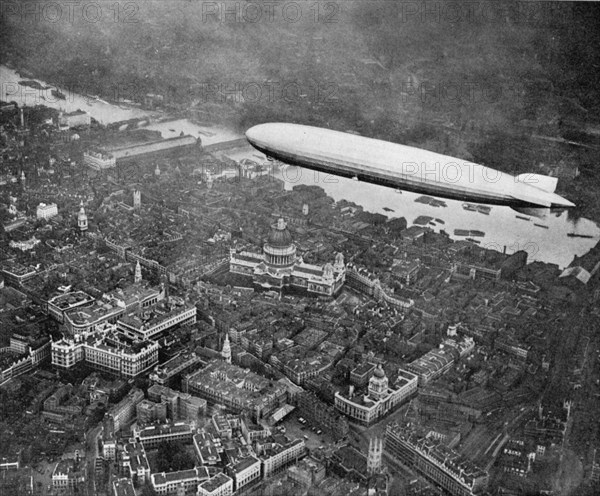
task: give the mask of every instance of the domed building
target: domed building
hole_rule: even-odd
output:
[[[335,260],[335,264],[328,263],[323,266],[304,263],[301,257],[297,256],[295,244],[284,220],[280,218],[277,223],[272,226],[267,239],[263,246],[263,253],[247,252],[238,252],[233,248],[230,253],[230,272],[251,277],[254,284],[265,289],[282,290],[286,288],[293,288],[319,295],[334,295],[340,290],[344,283],[346,270],[342,254],[338,253]]]
[[[88,220],[83,203],[83,201],[81,201],[80,205],[80,209],[78,213],[78,225],[80,232],[84,232],[88,230]]]
[[[265,263],[272,267],[288,267],[293,265],[296,261],[296,248],[293,242],[291,234],[288,229],[284,220],[280,218],[276,225],[272,226],[268,239],[263,248],[265,259]]]
[[[388,379],[383,369],[379,363],[375,369],[372,376],[369,381],[368,389],[369,395],[374,401],[380,400],[386,396],[388,392]]]
[[[357,391],[352,384],[347,392],[341,391],[335,393],[334,402],[336,409],[354,421],[364,425],[370,425],[378,421],[383,417],[396,409],[415,395],[417,391],[418,381],[417,375],[402,369],[398,369],[395,380],[390,381],[379,363],[373,371],[366,388],[362,386]]]

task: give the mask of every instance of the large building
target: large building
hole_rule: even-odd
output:
[[[305,444],[303,439],[296,439],[289,442],[283,442],[265,443],[258,446],[257,452],[262,461],[262,467],[263,477],[267,478],[277,472],[281,469],[295,463],[306,454]]]
[[[180,153],[192,150],[199,146],[200,142],[194,137],[190,135],[186,135],[177,137],[165,139],[161,139],[140,143],[136,143],[123,146],[107,147],[99,152],[104,155],[109,155],[113,157],[117,164],[130,160],[159,155],[167,153]]]
[[[378,301],[383,301],[397,308],[406,309],[414,306],[414,300],[395,296],[389,288],[382,287],[380,280],[364,268],[356,267],[350,263],[347,268],[346,279],[349,286],[358,290],[372,297]]]
[[[73,396],[73,387],[70,383],[66,385],[62,385],[49,397],[43,402],[43,417],[47,419],[58,420],[63,420],[67,417],[70,417],[82,413],[82,405],[70,400],[76,399]],[[52,414],[57,414],[56,416]]]
[[[172,495],[174,496],[192,494],[196,494],[198,485],[203,482],[208,480],[210,476],[208,470],[203,467],[196,467],[191,469],[165,473],[166,472],[152,474],[151,481],[153,488],[157,495],[162,496]]]
[[[37,219],[49,219],[58,215],[58,211],[56,203],[46,204],[41,202],[36,209],[36,215]]]
[[[106,424],[112,424],[112,430],[116,432],[131,421],[136,416],[136,407],[144,398],[144,393],[138,389],[132,389],[119,403],[110,408],[106,415]]]
[[[95,170],[103,170],[116,167],[116,162],[115,157],[110,154],[104,153],[91,150],[84,153],[84,164],[91,168]]]
[[[0,382],[4,382],[11,378],[19,376],[28,372],[50,356],[50,342],[45,337],[37,340],[28,346],[25,356],[21,355],[6,359],[0,364]]]
[[[199,356],[194,351],[186,351],[178,354],[166,362],[160,365],[155,367],[155,369],[150,375],[150,380],[159,385],[164,386],[175,385],[175,380],[183,373],[194,367],[198,367],[203,364]]]
[[[228,474],[233,478],[234,486],[234,491],[239,491],[244,487],[260,479],[261,477],[261,462],[256,458],[252,456],[234,460],[227,467]]]
[[[134,284],[124,289],[119,289],[104,295],[98,300],[87,298],[85,293],[80,292],[63,294],[49,301],[48,306],[49,313],[64,325],[64,331],[72,336],[91,331],[98,325],[106,322],[114,324],[123,316],[127,314],[133,314],[142,312],[163,299],[165,295],[164,287],[156,288],[150,287],[143,284]],[[129,333],[124,329],[119,329],[131,337],[144,338],[143,332],[138,335]]]
[[[85,473],[78,463],[71,459],[60,460],[56,466],[52,474],[52,486],[57,490],[70,490],[84,483],[85,479]]]
[[[37,272],[33,267],[19,264],[15,262],[6,262],[2,268],[2,276],[7,286],[8,285],[17,288],[21,287],[24,283],[36,276]]]
[[[144,446],[140,443],[130,439],[123,447],[120,453],[119,459],[122,473],[132,480],[139,486],[141,486],[150,481],[151,470]]]
[[[72,337],[64,337],[58,341],[52,342],[51,347],[52,364],[61,368],[70,368],[79,362],[83,361],[95,368],[118,374],[125,377],[135,377],[155,366],[158,362],[158,354],[159,344],[155,342],[134,340],[117,331],[116,325],[105,323],[97,326],[93,332],[85,332]]]
[[[223,473],[217,473],[215,476],[199,485],[197,495],[200,496],[231,496],[233,493],[233,479],[225,474]]]
[[[233,248],[230,253],[230,272],[251,277],[255,285],[267,289],[281,290],[285,288],[293,288],[305,291],[310,294],[331,296],[337,293],[342,287],[344,283],[346,270],[342,254],[338,253],[334,265],[328,263],[322,266],[307,264],[296,256],[296,247],[293,242],[291,235],[284,220],[280,218],[276,224],[272,226],[269,236],[263,247],[263,253],[250,252],[246,251],[239,253]]]
[[[133,430],[133,436],[142,443],[145,449],[152,449],[157,447],[163,442],[173,442],[192,443],[192,425],[184,422],[171,423],[152,425],[142,427],[138,426]]]
[[[317,486],[321,481],[325,479],[326,473],[326,468],[324,463],[311,458],[305,458],[297,464],[288,469],[288,476],[293,480],[307,487],[313,486]]]
[[[47,304],[48,313],[60,323],[64,323],[66,313],[76,308],[81,307],[91,306],[95,300],[93,297],[82,291],[77,291],[61,294],[50,299]]]
[[[135,496],[136,494],[133,484],[132,480],[127,478],[121,478],[119,479],[114,479],[112,484],[113,490],[113,496]]]
[[[91,116],[86,112],[80,109],[72,112],[66,113],[60,112],[59,117],[59,125],[69,127],[69,128],[81,126],[89,126],[91,123]]]
[[[304,386],[309,379],[317,377],[321,375],[333,365],[333,360],[329,356],[313,352],[309,352],[304,356],[300,358],[293,357],[288,359],[285,357],[279,357],[273,354],[270,360],[272,364],[284,372],[284,374],[296,384]]]
[[[342,413],[361,424],[369,425],[377,421],[417,393],[418,378],[415,374],[402,370],[398,370],[398,376],[393,386],[389,385],[388,379],[380,364],[374,370],[368,384],[367,394],[355,394],[355,386],[351,385],[347,394],[335,393],[335,407]]]
[[[286,388],[281,384],[262,377],[247,370],[220,360],[211,361],[205,368],[183,377],[182,383],[184,391],[201,397],[214,404],[220,404],[236,412],[246,412],[251,415],[253,419],[258,420],[269,415],[273,411],[284,404],[287,398]]]
[[[118,328],[124,333],[129,336],[144,339],[150,339],[158,337],[161,334],[178,325],[192,324],[196,322],[196,306],[184,304],[183,306],[169,308],[165,306],[148,309],[143,312],[139,312],[135,311],[123,316],[118,319]]]
[[[415,360],[406,366],[407,370],[419,377],[419,385],[424,385],[446,373],[452,367],[456,360],[471,353],[474,349],[475,344],[471,337],[465,337],[463,341],[457,342],[452,339],[445,340],[438,348],[430,350],[427,354]]]
[[[166,422],[167,416],[167,404],[162,402],[158,403],[148,400],[144,400],[136,405],[136,416],[138,425],[142,426],[156,422]]]
[[[387,425],[385,440],[385,450],[396,460],[411,469],[416,471],[453,496],[472,496],[484,492],[488,482],[488,474],[468,460],[452,450],[444,446],[437,440],[419,436],[409,427],[403,428],[394,422]]]
[[[158,384],[154,384],[148,388],[148,397],[151,401],[158,402],[165,404],[167,409],[166,414],[170,420],[183,420],[187,422],[196,422],[200,417],[206,413],[207,403],[205,399],[201,398],[165,387]]]
[[[350,379],[351,383],[357,387],[362,387],[366,386],[374,371],[376,367],[376,365],[372,363],[366,362],[354,368],[350,373]]]

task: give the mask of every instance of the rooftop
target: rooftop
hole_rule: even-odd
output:
[[[362,475],[366,476],[367,470],[367,457],[353,447],[349,446],[344,446],[337,450],[334,454],[342,466],[348,470],[353,470]]]
[[[124,445],[123,450],[123,461],[129,461],[132,471],[136,472],[138,469],[138,467],[146,470],[150,470],[150,468],[144,447],[141,443],[134,442],[134,443],[129,442]]]
[[[201,485],[202,488],[208,492],[212,492],[216,489],[228,482],[234,481],[228,476],[223,473],[219,473],[207,481],[203,482]]]
[[[417,451],[437,464],[445,468],[446,472],[450,474],[456,479],[467,485],[471,486],[477,478],[486,477],[487,473],[472,462],[445,446],[438,440],[421,437],[413,430],[409,427],[403,428],[394,422],[387,425],[387,431],[403,439]]]
[[[257,463],[259,463],[259,460],[254,457],[248,457],[240,460],[230,466],[230,467],[233,472],[241,472],[244,470]]]
[[[362,376],[368,373],[374,369],[375,367],[376,366],[370,363],[366,362],[358,366],[351,371],[351,374],[355,375]]]
[[[407,384],[411,381],[417,378],[415,377],[418,377],[414,374],[409,372],[402,369],[398,369],[397,374],[398,372],[397,380],[396,378],[395,385],[397,387],[401,387]]]
[[[141,442],[146,438],[170,434],[192,432],[191,425],[184,422],[178,422],[176,423],[158,424],[152,425],[145,427],[139,431],[139,435]]]
[[[211,389],[215,391],[219,391],[222,395],[237,399],[236,403],[245,408],[252,409],[268,404],[275,397],[285,394],[286,390],[282,384],[270,380],[227,362],[217,360],[211,362],[204,368],[189,375],[189,383],[192,387],[194,384],[203,389]]]
[[[132,328],[139,330],[152,328],[171,318],[194,308],[192,305],[185,305],[185,306],[172,309],[164,305],[158,305],[149,310],[147,310],[141,314],[133,313],[133,312],[121,317],[119,322]]]
[[[87,303],[91,303],[95,300],[93,297],[82,291],[74,291],[76,292],[71,292],[57,296],[49,300],[48,303],[53,305],[57,307],[61,310],[67,310],[75,306],[79,306]]]
[[[117,479],[117,480],[113,481],[113,487],[115,496],[137,496],[134,489],[132,480],[128,478]]]
[[[187,480],[196,479],[204,480],[209,478],[209,474],[207,469],[203,467],[197,467],[193,469],[165,473],[165,472],[153,474],[153,479],[156,485],[160,485],[168,483],[178,482]]]

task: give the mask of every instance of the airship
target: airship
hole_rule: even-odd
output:
[[[328,129],[289,123],[265,123],[250,128],[245,132],[248,143],[269,157],[285,163],[326,173],[412,192],[477,203],[505,205],[515,208],[551,209],[573,207],[573,203],[555,193],[558,178],[537,174],[521,174],[516,176],[464,160],[409,146]]]

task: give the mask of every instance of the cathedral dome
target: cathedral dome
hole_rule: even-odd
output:
[[[291,234],[287,228],[286,224],[284,220],[280,218],[277,223],[278,224],[272,226],[267,241],[267,245],[274,248],[282,248],[289,247],[293,242]]]
[[[383,378],[385,377],[385,373],[381,367],[381,365],[378,365],[375,370],[374,372],[374,376],[378,378]]]

